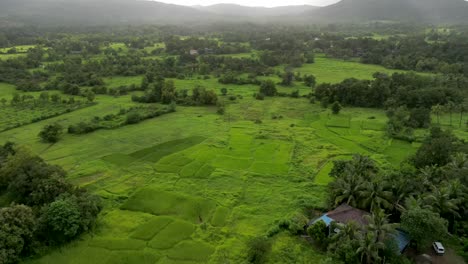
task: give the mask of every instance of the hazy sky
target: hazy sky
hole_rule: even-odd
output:
[[[297,5],[302,5],[307,4],[311,5],[322,6],[334,3],[340,0],[223,0],[164,0],[157,0],[155,1],[182,5],[186,5],[190,6],[197,5],[211,5],[221,3],[233,3],[248,6],[263,6],[272,7],[276,6]]]

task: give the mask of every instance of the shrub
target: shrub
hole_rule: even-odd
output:
[[[332,109],[332,113],[335,115],[339,114],[342,109],[342,108],[341,104],[337,101],[335,101],[332,106],[331,109]]]
[[[126,118],[126,123],[129,124],[134,124],[139,123],[142,119],[141,115],[137,112],[132,112],[128,114]]]
[[[266,258],[268,254],[271,250],[272,245],[268,238],[264,237],[259,237],[252,239],[248,244],[248,262],[251,263],[265,263]]]
[[[62,126],[56,123],[55,124],[51,124],[47,125],[40,131],[39,136],[44,142],[53,143],[54,143],[58,142],[63,132],[63,130]]]
[[[327,230],[326,224],[322,221],[321,220],[308,227],[307,232],[309,236],[313,239],[315,243],[321,247],[323,249],[327,248],[326,247],[327,233],[326,234]]]

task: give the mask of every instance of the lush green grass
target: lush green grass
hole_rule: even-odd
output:
[[[21,57],[25,57],[27,55],[23,53],[17,53],[15,54],[0,54],[0,60],[4,60],[13,59]]]
[[[195,230],[195,227],[190,223],[184,221],[176,220],[168,225],[161,231],[148,243],[149,247],[156,249],[171,249],[180,242],[184,240],[189,238]]]
[[[214,205],[211,201],[206,200],[195,197],[186,196],[179,194],[166,192],[155,188],[145,188],[140,191],[130,198],[122,207],[122,209],[135,211],[139,211],[156,215],[174,215],[195,223],[205,221],[202,219],[208,219],[212,213]]]
[[[318,83],[337,83],[347,78],[368,79],[372,79],[372,75],[376,72],[386,73],[391,74],[394,72],[401,72],[403,71],[387,69],[381,66],[375,65],[362,64],[357,62],[339,60],[339,59],[326,58],[326,57],[318,55],[315,59],[315,64],[306,64],[302,67],[294,70],[300,72],[303,74],[312,74],[316,76]]]
[[[0,81],[0,99],[4,98],[8,100],[9,100],[13,97],[12,96],[16,91],[15,87],[13,85],[5,83],[1,83]]]
[[[18,46],[14,46],[14,49],[15,47],[17,53],[25,53],[30,49],[34,48],[36,46],[34,45],[16,45]],[[13,47],[8,48],[0,48],[0,52],[3,53],[5,53]]]

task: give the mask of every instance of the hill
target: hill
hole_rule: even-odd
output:
[[[463,0],[390,0],[343,0],[335,4],[308,12],[307,16],[307,20],[313,22],[356,22],[379,21],[398,21],[424,23],[464,23],[468,22],[468,3]]]
[[[306,24],[319,23],[341,23],[379,21],[392,21],[441,24],[468,23],[468,2],[461,0],[345,0],[326,7],[302,6],[289,6],[272,8],[258,7],[249,7],[231,4],[221,4],[204,7],[200,6],[191,7],[168,4],[153,1],[137,0],[11,0],[1,0],[0,5],[0,27],[11,25],[72,26],[89,25],[155,24],[192,24],[196,23],[205,24],[219,21],[236,22],[242,21],[259,22],[273,22]]]
[[[303,13],[318,9],[319,7],[312,6],[308,5],[294,6],[286,6],[270,8],[262,7],[250,7],[233,4],[216,4],[218,5],[204,6],[196,6],[197,9],[204,11],[210,12],[216,14],[228,16],[247,17],[271,17],[286,16],[303,14]]]
[[[202,20],[206,21],[216,16],[190,7],[174,5],[151,1],[127,0],[81,0],[77,1],[61,0],[2,0],[0,3],[0,20],[18,22],[25,24],[37,24],[51,26],[59,24],[65,25],[130,24],[153,23],[160,23],[177,24]]]

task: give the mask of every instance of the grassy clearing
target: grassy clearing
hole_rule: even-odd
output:
[[[214,253],[214,248],[210,245],[206,243],[201,242],[189,241],[183,241],[171,249],[168,253],[168,257],[171,259],[189,261],[205,262],[209,260],[209,257]]]
[[[156,249],[169,249],[173,247],[178,243],[184,240],[189,238],[195,230],[195,227],[190,223],[183,221],[178,220],[171,223],[167,226],[160,232],[148,243],[149,247]]]
[[[319,55],[315,59],[315,64],[306,64],[302,67],[295,70],[304,74],[312,74],[316,76],[318,83],[338,83],[347,78],[353,77],[359,79],[372,79],[372,75],[376,72],[391,74],[395,72],[401,72],[403,71],[387,69],[381,66],[377,65],[373,65],[363,64],[356,62],[349,61],[345,61],[337,59],[328,58]]]
[[[173,219],[169,217],[155,217],[148,222],[138,227],[135,231],[131,236],[131,238],[132,238],[149,241],[150,240],[158,233],[173,221]]]
[[[196,197],[184,196],[180,194],[176,194],[163,191],[159,189],[149,187],[140,191],[130,198],[121,208],[125,210],[138,211],[158,215],[174,215],[195,223],[198,222],[203,222],[203,219],[209,219],[209,218],[215,205],[210,201],[201,199]]]

